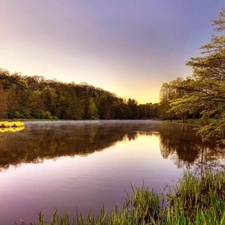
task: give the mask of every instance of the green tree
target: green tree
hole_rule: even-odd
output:
[[[10,119],[15,117],[16,111],[18,115],[19,111],[19,104],[17,99],[17,95],[15,89],[11,88],[9,89],[8,89],[6,93],[7,97],[8,106],[7,109],[7,117],[10,118]]]
[[[42,116],[44,112],[44,103],[40,95],[42,94],[38,91],[36,91],[32,93],[29,97],[29,106],[32,118],[36,118],[38,119],[42,118]]]
[[[99,112],[100,118],[103,119],[114,119],[114,111],[113,100],[111,94],[105,91],[103,92],[102,92],[100,96],[97,99],[97,104]]]
[[[50,112],[51,115],[57,117],[58,119],[59,111],[57,106],[57,102],[58,98],[57,93],[55,89],[56,88],[46,87],[42,90],[41,95],[41,96],[43,100],[45,106],[45,110],[46,112]]]
[[[190,95],[191,91],[184,87],[191,87],[193,84],[193,80],[189,77],[185,80],[178,78],[175,80],[170,82],[171,87],[172,86],[175,91],[173,98],[170,101],[170,107],[171,107],[168,113],[174,112],[178,117],[178,118],[182,119],[183,122],[186,122],[188,116],[189,118],[190,114],[191,114],[194,118],[198,111],[199,106],[199,102],[197,102],[195,97],[193,96],[191,97]]]
[[[169,110],[172,108],[171,107],[170,105],[170,101],[176,98],[176,89],[171,83],[165,83],[161,86],[160,93],[160,101],[158,107],[158,117],[161,119],[167,119],[171,120],[176,118],[176,116],[174,112]]]
[[[131,115],[129,119],[139,119],[139,110],[137,101],[135,99],[131,99],[129,98],[127,103],[131,111]]]
[[[93,120],[99,119],[98,111],[95,103],[94,98],[90,97],[92,98],[89,98],[89,111],[88,109],[89,113],[89,117],[92,121]]]
[[[7,117],[6,112],[7,114],[7,101],[6,94],[3,87],[2,83],[0,81],[0,118],[4,118],[3,119]]]
[[[191,78],[187,78],[186,81],[176,85],[177,89],[181,89],[185,91],[185,94],[180,98],[173,100],[171,104],[173,110],[175,111],[184,107],[191,113],[200,112],[205,121],[205,126],[201,127],[198,133],[202,136],[203,140],[206,140],[216,136],[225,144],[225,139],[223,139],[224,132],[225,126],[225,37],[224,33],[225,27],[225,9],[222,9],[218,16],[218,19],[212,21],[212,25],[215,26],[214,30],[218,32],[222,32],[222,34],[218,36],[214,35],[209,43],[201,47],[202,51],[202,56],[192,58],[186,63],[193,68],[193,74]],[[208,125],[208,117],[214,117],[218,118],[212,123]]]

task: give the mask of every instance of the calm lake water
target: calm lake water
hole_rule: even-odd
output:
[[[195,135],[194,126],[153,121],[76,121],[74,122],[27,122],[24,130],[17,132],[6,132],[0,133],[0,195],[1,203],[0,212],[1,224],[12,225],[21,218],[26,222],[38,222],[38,212],[43,212],[45,220],[50,220],[56,208],[61,213],[66,209],[71,218],[75,218],[76,207],[84,216],[91,212],[97,215],[104,203],[105,210],[110,211],[114,205],[122,206],[126,192],[131,193],[131,185],[139,187],[143,182],[158,193],[167,185],[175,185],[185,169],[189,169],[196,173],[201,173],[207,169],[216,169],[225,164],[225,149],[216,146],[215,142],[202,143],[200,138]]]

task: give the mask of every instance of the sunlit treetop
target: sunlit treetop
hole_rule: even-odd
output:
[[[213,20],[212,26],[214,26],[214,30],[220,35],[213,35],[209,43],[204,45],[200,48],[202,51],[202,56],[191,58],[187,63],[187,65],[192,67],[193,71],[193,75],[180,82],[171,81],[171,85],[177,90],[183,90],[183,95],[172,100],[170,105],[171,107],[170,112],[172,111],[177,114],[184,115],[196,113],[199,113],[204,120],[204,126],[199,129],[198,133],[202,136],[203,140],[207,140],[213,137],[217,137],[222,143],[225,143],[224,135],[225,125],[225,37],[224,33],[225,27],[225,8],[218,14],[218,19]],[[214,118],[213,122],[209,123],[209,118]]]

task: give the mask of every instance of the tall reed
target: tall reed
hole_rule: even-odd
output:
[[[199,225],[207,225],[211,224],[216,225],[225,225],[225,171],[210,172],[206,171],[202,176],[198,177],[186,171],[183,176],[174,188],[166,188],[161,195],[156,194],[153,189],[151,190],[143,184],[141,188],[132,187],[133,192],[132,195],[127,194],[123,205],[121,208],[115,207],[110,213],[106,212],[103,207],[98,217],[90,214],[85,218],[77,212],[75,220],[71,221],[65,212],[61,217],[56,210],[52,220],[53,221],[44,221],[43,214],[39,213],[39,223],[30,223],[30,225],[177,225],[188,225],[192,224]],[[21,222],[21,224],[25,225],[26,224]]]

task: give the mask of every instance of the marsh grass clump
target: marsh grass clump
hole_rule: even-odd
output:
[[[157,221],[160,214],[161,199],[160,196],[155,193],[143,184],[144,185],[140,188],[135,188],[132,186],[133,193],[130,197],[127,193],[121,212],[116,208],[109,214],[108,218],[105,224],[113,225],[116,224],[138,224],[142,225],[147,224],[151,224],[152,221]]]
[[[124,204],[120,207],[114,207],[110,213],[104,211],[104,206],[101,210],[99,216],[89,215],[84,219],[82,215],[76,212],[76,219],[71,222],[68,215],[65,212],[61,217],[56,210],[51,222],[44,221],[43,215],[39,212],[39,223],[30,223],[30,225],[176,225],[188,225],[192,224],[199,225],[206,225],[210,224],[217,225],[225,225],[225,171],[218,171],[216,172],[206,172],[201,176],[196,176],[186,171],[183,176],[174,188],[165,188],[160,195],[151,190],[143,184],[140,188],[131,186],[133,191],[132,195],[126,194]],[[21,222],[21,225],[28,225],[26,224]]]
[[[186,224],[225,224],[225,171],[218,171],[214,173],[207,171],[200,177],[195,176],[189,172],[186,172],[183,177],[175,187],[174,190],[169,192],[167,206],[172,214],[176,213],[174,220],[181,216],[184,218],[182,219],[188,223]]]

